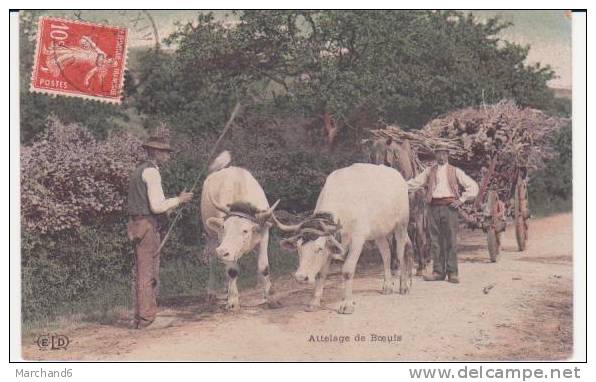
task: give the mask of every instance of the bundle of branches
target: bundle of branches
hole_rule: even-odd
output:
[[[434,148],[438,145],[449,147],[452,157],[458,160],[467,160],[468,154],[463,148],[457,139],[434,136],[423,130],[411,131],[406,131],[395,125],[390,125],[385,128],[370,131],[374,138],[391,139],[397,142],[403,142],[408,140],[413,150],[421,160],[426,161],[434,158]]]
[[[500,163],[504,161],[531,169],[539,168],[544,161],[553,155],[552,147],[549,140],[553,132],[563,125],[564,120],[556,117],[551,117],[539,110],[528,108],[520,108],[512,101],[502,101],[497,104],[478,108],[468,108],[456,111],[434,120],[427,124],[421,131],[426,135],[446,139],[455,140],[466,153],[465,159],[473,162],[468,166],[478,167],[486,164],[493,156],[497,155]]]
[[[385,129],[372,131],[373,136],[377,138],[391,138],[398,141],[408,140],[422,162],[426,164],[433,159],[433,150],[438,144],[451,148],[451,162],[462,168],[478,181],[487,170],[492,159],[497,158],[494,174],[491,178],[491,188],[504,191],[510,187],[519,167],[531,171],[541,167],[553,154],[553,149],[549,139],[554,131],[565,123],[565,119],[549,116],[536,109],[518,107],[513,101],[502,101],[493,105],[476,108],[466,108],[448,114],[431,121],[421,131],[405,131],[396,126],[389,126]]]

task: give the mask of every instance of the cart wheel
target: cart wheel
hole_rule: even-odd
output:
[[[488,192],[487,208],[489,213],[489,224],[487,232],[487,238],[489,254],[491,262],[496,262],[500,251],[500,233],[505,229],[502,226],[502,209],[499,201],[497,192],[493,190]]]
[[[500,240],[499,235],[495,228],[490,228],[487,232],[487,238],[489,254],[491,262],[496,262],[500,251]]]
[[[523,251],[527,248],[528,232],[528,224],[527,219],[529,216],[527,193],[527,187],[525,181],[519,177],[517,183],[515,193],[514,205],[516,238],[519,251]]]

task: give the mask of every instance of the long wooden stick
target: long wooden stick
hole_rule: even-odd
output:
[[[193,192],[197,185],[199,181],[202,177],[207,169],[221,141],[231,126],[239,111],[241,106],[240,102],[237,102],[231,114],[220,135],[215,143],[211,152],[209,155],[207,160],[198,176],[195,179],[191,187],[189,192]],[[173,228],[179,219],[183,210],[179,208],[179,210],[170,224],[169,228],[159,246],[156,252],[157,255],[161,250],[169,238],[171,232]]]

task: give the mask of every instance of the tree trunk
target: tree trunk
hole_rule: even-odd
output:
[[[332,115],[326,110],[323,115],[324,125],[324,130],[326,138],[327,144],[332,146],[335,142],[335,140],[339,131],[339,127],[337,123],[334,119]]]

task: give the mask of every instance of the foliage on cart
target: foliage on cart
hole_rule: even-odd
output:
[[[523,175],[542,168],[545,162],[552,158],[555,153],[551,138],[555,132],[568,123],[568,119],[549,115],[537,109],[520,107],[510,100],[505,100],[496,104],[477,107],[470,107],[452,112],[431,121],[419,131],[406,131],[397,126],[388,126],[384,129],[371,131],[374,138],[385,138],[400,142],[408,139],[423,168],[434,158],[433,149],[439,145],[447,146],[450,150],[450,161],[463,169],[476,180],[483,179],[489,171],[490,188],[498,191],[501,199],[509,197],[519,171],[524,171]]]

